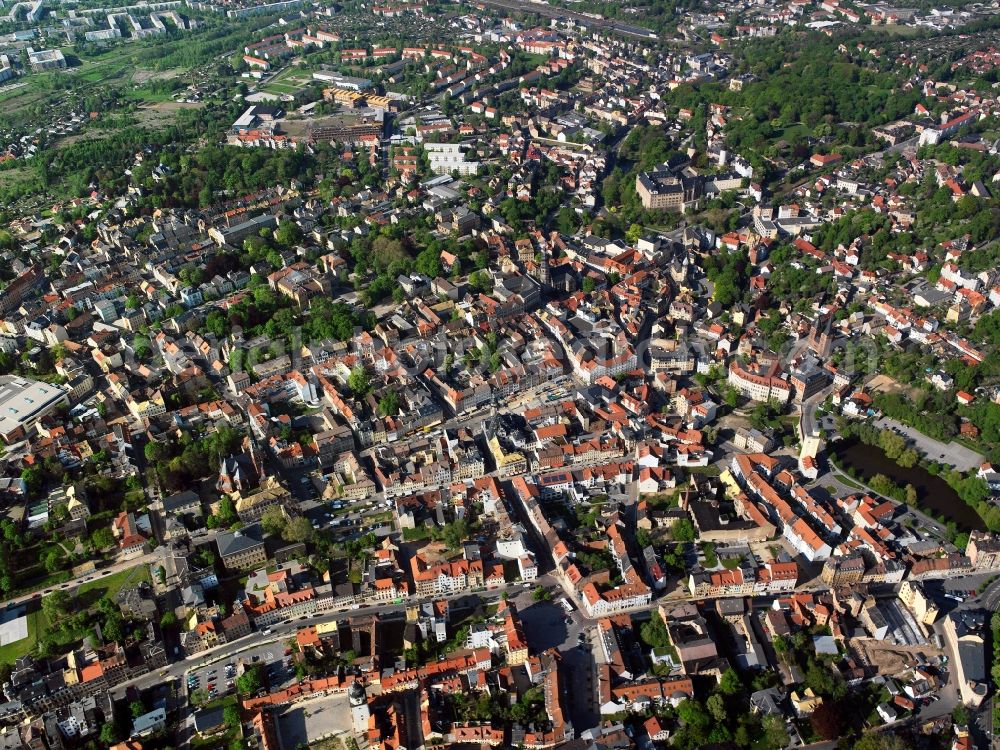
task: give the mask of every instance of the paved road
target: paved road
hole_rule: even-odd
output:
[[[594,624],[582,617],[577,608],[569,616],[556,600],[562,596],[562,592],[553,584],[549,590],[555,592],[554,600],[534,602],[530,592],[525,591],[515,599],[523,628],[535,653],[556,647],[562,657],[565,672],[564,679],[570,687],[567,696],[571,720],[578,730],[595,726],[599,723],[599,712],[594,698],[597,682],[596,666],[592,653],[591,632]]]
[[[155,552],[151,552],[144,555],[126,560],[113,563],[108,566],[71,579],[67,581],[20,595],[7,600],[7,606],[12,606],[30,601],[54,590],[69,590],[87,582],[111,575],[134,567],[138,565],[146,565],[156,562],[159,558]]]
[[[901,524],[908,515],[912,516],[917,523],[917,531],[927,536],[947,540],[947,533],[940,522],[922,512],[916,506],[901,504],[896,500],[891,501],[905,508],[895,519]],[[846,495],[855,493],[859,491],[848,484],[860,485],[863,491],[868,493],[875,497],[885,497],[869,487],[862,481],[848,476],[828,462],[829,471],[819,476],[815,483],[818,487],[833,483],[839,491]]]
[[[383,616],[390,614],[403,614],[407,604],[440,599],[454,601],[476,596],[484,605],[496,604],[505,590],[511,597],[528,591],[522,583],[511,583],[493,590],[477,592],[464,591],[450,595],[431,597],[412,597],[404,603],[360,607],[356,609],[340,609],[306,615],[271,626],[270,633],[256,632],[236,640],[179,660],[156,673],[151,673],[120,684],[113,689],[116,694],[123,694],[129,686],[145,689],[162,682],[183,677],[190,673],[196,673],[203,677],[211,673],[211,666],[230,662],[245,655],[250,660],[255,653],[263,656],[269,654],[268,662],[281,659],[285,642],[292,638],[297,630],[302,627],[343,620],[355,614],[376,614]],[[533,589],[536,585],[556,589],[555,582],[548,576],[543,576],[529,586]],[[202,688],[209,684],[206,680],[201,683]]]
[[[596,19],[576,11],[557,6],[534,4],[527,7],[523,0],[483,0],[484,4],[500,8],[509,11],[523,12],[527,10],[549,18],[566,19],[571,19],[584,26],[600,28],[634,38],[649,39],[654,39],[658,36],[652,31],[646,28],[610,19]]]

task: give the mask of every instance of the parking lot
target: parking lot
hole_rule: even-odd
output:
[[[919,451],[929,459],[955,468],[959,471],[963,472],[978,468],[985,459],[982,455],[956,442],[943,443],[930,437],[891,418],[883,417],[874,424],[883,429],[890,429],[902,435],[913,442]]]
[[[286,647],[281,643],[271,643],[254,647],[235,655],[228,659],[210,664],[191,670],[185,678],[185,685],[189,695],[196,690],[203,690],[210,699],[235,691],[235,681],[242,669],[260,665],[265,668],[266,680],[269,685],[274,687],[286,684],[294,679],[294,670],[284,652]]]

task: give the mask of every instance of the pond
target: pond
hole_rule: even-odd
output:
[[[960,531],[985,530],[985,524],[975,509],[964,503],[954,490],[941,478],[931,474],[921,467],[904,468],[886,456],[880,447],[868,445],[856,440],[840,440],[830,448],[836,457],[838,466],[845,468],[850,467],[863,479],[867,480],[877,474],[882,474],[900,486],[912,485],[917,492],[916,508],[932,511],[934,515],[953,521]]]

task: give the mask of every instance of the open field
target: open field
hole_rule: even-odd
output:
[[[134,586],[143,581],[151,584],[151,578],[148,567],[144,565],[139,565],[111,575],[102,577],[98,574],[97,578],[83,583],[76,589],[76,595],[80,596],[89,592],[95,592],[94,600],[105,596],[113,600],[117,597],[118,592],[127,586]],[[96,593],[98,589],[101,593]]]
[[[289,740],[288,746],[295,747],[322,739],[330,739],[338,735],[351,733],[353,724],[347,695],[332,695],[304,701],[282,714],[279,720],[282,737]]]
[[[137,123],[148,127],[155,127],[166,124],[173,120],[178,112],[189,109],[198,109],[205,106],[201,103],[177,102],[169,100],[160,102],[146,104],[140,107],[136,115]]]
[[[267,93],[296,95],[312,81],[312,69],[288,66],[276,74],[256,90]]]
[[[38,633],[44,630],[49,625],[38,604],[32,603],[27,605],[30,610],[33,606],[35,611],[30,611],[27,615],[28,632],[27,637],[0,647],[0,663],[13,664],[16,659],[30,652],[38,641]]]

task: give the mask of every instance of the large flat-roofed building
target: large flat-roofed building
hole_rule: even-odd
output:
[[[989,675],[986,665],[986,647],[984,635],[988,628],[986,613],[982,610],[955,610],[946,617],[944,627],[946,642],[953,655],[952,667],[958,684],[960,697],[964,704],[974,707],[980,707],[989,690]]]
[[[69,405],[68,390],[61,387],[12,375],[0,376],[0,435],[7,443],[22,439],[39,418],[44,416],[60,405]]]
[[[27,51],[30,66],[36,71],[49,69],[64,68],[68,65],[63,54],[59,49],[43,50],[34,50],[30,48]]]
[[[259,524],[253,524],[238,531],[228,531],[220,533],[216,538],[217,547],[224,566],[228,570],[236,570],[249,569],[264,564],[267,558],[262,529]]]
[[[364,91],[372,87],[372,81],[368,79],[343,75],[339,73],[331,71],[318,71],[313,73],[313,79],[332,84],[338,88],[356,91]]]
[[[644,208],[651,210],[685,211],[690,207],[694,207],[703,194],[703,181],[696,177],[678,177],[665,170],[659,170],[648,172],[641,172],[636,179],[636,189]]]

